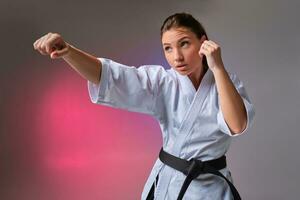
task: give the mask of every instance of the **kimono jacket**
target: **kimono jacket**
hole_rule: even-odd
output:
[[[163,149],[167,152],[175,156],[188,160],[192,158],[196,158],[203,161],[219,158],[227,152],[233,135],[225,121],[220,107],[220,103],[214,77],[212,71],[208,69],[203,78],[198,89],[196,90],[189,78],[180,74],[174,69],[165,69],[161,66],[157,65],[151,65],[136,67],[123,65],[112,60],[104,58],[98,58],[102,64],[101,79],[98,85],[88,81],[88,89],[91,101],[94,103],[151,115],[158,121],[160,126],[163,140]],[[153,183],[155,183],[155,188],[154,199],[159,200],[176,200],[186,176],[180,172],[162,163],[158,157],[153,167],[144,187],[141,197],[142,200],[146,199]],[[201,174],[191,182],[183,198],[185,200],[228,200],[233,199],[230,189],[226,181],[219,177],[211,174]],[[247,130],[252,122],[254,114],[254,109],[242,83],[235,74],[228,73],[237,90],[241,96],[245,106],[247,115],[247,126],[243,133]],[[226,168],[219,171],[232,182],[231,172]],[[159,173],[159,178],[157,184],[155,180]]]

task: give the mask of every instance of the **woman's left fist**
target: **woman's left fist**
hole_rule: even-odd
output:
[[[214,42],[210,40],[205,40],[201,45],[199,52],[199,54],[201,58],[205,55],[207,60],[208,67],[213,71],[217,69],[224,68],[224,67],[221,56],[221,49],[219,45]]]

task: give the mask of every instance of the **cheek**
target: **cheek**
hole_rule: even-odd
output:
[[[165,57],[167,61],[170,65],[172,64],[172,60],[170,55],[165,55]]]
[[[190,56],[194,59],[192,60],[200,60],[200,57],[199,52],[196,48],[194,51],[192,51]]]
[[[200,57],[197,52],[193,51],[188,51],[190,52],[187,52],[186,56],[185,54],[186,59],[191,60],[189,61],[194,61],[198,59],[198,56],[200,59]]]

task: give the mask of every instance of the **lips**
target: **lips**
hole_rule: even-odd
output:
[[[186,64],[180,64],[182,65],[177,65],[176,68],[181,68],[186,66]]]

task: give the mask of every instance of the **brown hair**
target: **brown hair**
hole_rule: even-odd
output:
[[[161,38],[163,34],[163,33],[173,28],[177,28],[182,27],[186,28],[193,32],[197,37],[199,40],[204,35],[205,35],[207,40],[208,38],[206,32],[204,28],[201,23],[194,18],[191,14],[185,13],[176,13],[166,18],[161,27],[160,32]],[[203,64],[206,67],[208,67],[206,58],[204,55]]]

